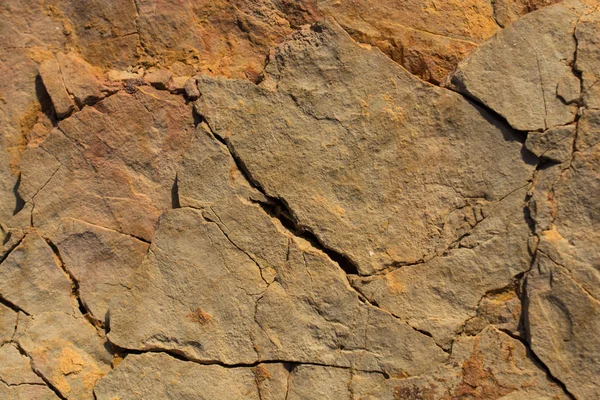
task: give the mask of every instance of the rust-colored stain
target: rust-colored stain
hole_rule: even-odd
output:
[[[191,321],[203,325],[209,323],[212,318],[212,316],[204,311],[199,307],[197,309],[187,314],[186,313],[186,317]]]

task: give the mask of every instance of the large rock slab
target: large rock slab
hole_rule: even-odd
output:
[[[265,363],[254,366],[227,368],[217,365],[202,365],[176,359],[164,354],[129,355],[119,366],[100,381],[95,389],[96,397],[100,400],[116,397],[138,399],[159,399],[172,392],[179,398],[221,399],[233,395],[241,399],[287,399],[300,400],[317,398],[334,400],[367,399],[454,399],[459,398],[492,399],[550,398],[567,399],[560,386],[551,380],[529,357],[527,348],[520,342],[493,328],[488,328],[474,337],[461,337],[454,347],[452,356],[448,363],[427,374],[414,378],[390,377],[379,374],[321,365]]]
[[[600,117],[596,109],[600,95],[594,88],[598,74],[595,62],[598,58],[595,29],[598,23],[597,3],[589,2],[597,9],[592,12],[587,11],[582,14],[574,28],[577,45],[575,67],[581,74],[582,93],[577,101],[580,106],[576,126],[554,128],[541,133],[541,138],[551,138],[561,131],[574,131],[544,152],[551,155],[554,162],[537,172],[528,208],[533,220],[538,241],[533,268],[527,276],[525,318],[528,337],[532,349],[549,370],[576,398],[589,399],[599,397],[598,386],[591,377],[598,375],[599,344],[595,334],[600,323],[599,309],[600,255],[597,244],[599,240],[600,209],[594,199],[600,195],[599,176],[600,148]],[[535,136],[529,143],[542,143]],[[516,110],[514,117],[521,118]]]
[[[179,183],[180,191],[194,200],[192,188],[208,187],[194,184],[205,179],[210,183],[217,177],[228,186],[215,189],[223,196],[199,205],[198,199],[193,201],[200,209],[186,207],[167,212],[162,218],[146,259],[136,274],[131,291],[124,294],[111,306],[109,339],[119,347],[142,350],[163,349],[178,352],[193,360],[217,362],[229,365],[246,364],[267,360],[320,363],[410,375],[419,374],[446,357],[432,339],[414,330],[406,323],[377,308],[363,303],[349,284],[341,268],[307,242],[292,235],[258,205],[239,195],[250,190],[247,184],[238,185],[230,172],[233,163],[224,147],[213,138],[214,146],[198,147],[201,152],[186,159]],[[211,138],[201,125],[197,136]],[[199,170],[204,165],[202,176],[190,172]],[[184,206],[189,197],[182,196]]]
[[[258,86],[247,82],[200,77],[197,82],[201,96],[195,106],[217,135],[227,142],[242,161],[251,176],[269,196],[281,199],[301,226],[310,231],[327,247],[342,254],[355,264],[360,274],[369,274],[383,269],[427,260],[441,254],[471,228],[479,214],[530,180],[533,167],[520,153],[521,145],[516,134],[491,115],[454,93],[423,83],[392,62],[379,51],[358,46],[333,20],[300,31],[276,49],[266,69],[264,81]]]

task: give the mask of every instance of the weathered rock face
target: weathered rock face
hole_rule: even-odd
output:
[[[536,1],[306,1],[268,0],[205,2],[142,0],[77,3],[52,0],[40,3],[7,1],[0,8],[5,46],[0,49],[0,120],[6,128],[0,146],[0,398],[13,399],[510,399],[597,399],[600,395],[596,377],[600,375],[600,250],[600,149],[600,6],[596,0]]]

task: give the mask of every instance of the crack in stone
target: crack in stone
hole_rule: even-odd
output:
[[[56,264],[62,271],[71,283],[71,295],[76,301],[79,311],[86,321],[87,321],[98,331],[101,336],[104,336],[105,330],[105,323],[94,317],[91,311],[82,299],[80,292],[80,287],[79,282],[76,278],[66,266],[61,256],[57,246],[48,238],[43,237],[44,239],[54,254]]]
[[[13,342],[20,354],[28,358],[30,362],[30,368],[45,384],[59,399],[64,400],[68,400],[66,396],[65,397],[55,385],[38,369],[35,366],[32,358],[18,342]]]

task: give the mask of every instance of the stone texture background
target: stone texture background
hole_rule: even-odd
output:
[[[0,3],[0,124],[0,398],[5,399],[487,399],[598,399],[600,395],[600,86],[600,6],[597,0],[340,1],[320,0],[128,0],[118,1],[8,0]]]

